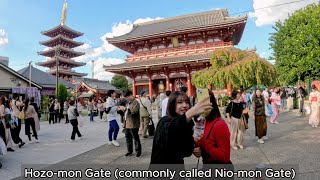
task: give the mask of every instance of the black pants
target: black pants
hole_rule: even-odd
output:
[[[132,153],[133,151],[133,140],[134,138],[135,145],[135,149],[137,153],[141,153],[142,150],[141,145],[141,144],[138,133],[139,129],[140,128],[136,128],[132,129],[127,129],[125,130],[125,134],[127,146],[128,153]]]
[[[74,120],[70,120],[70,122],[73,127],[73,129],[71,137],[72,140],[75,140],[75,136],[77,133],[78,137],[81,137],[82,136],[78,128],[78,123],[77,119],[72,119]]]
[[[65,120],[66,122],[64,123],[69,123],[68,115],[67,114],[63,115],[65,116]]]
[[[50,125],[52,120],[53,125],[55,123],[54,120],[54,116],[55,116],[54,112],[49,112],[49,123]]]
[[[30,126],[31,126],[33,133],[33,134],[35,137],[35,139],[38,139],[36,130],[35,125],[34,119],[33,118],[29,118],[25,120],[25,133],[28,137],[29,141],[31,141]]]
[[[100,111],[99,114],[100,112],[100,119],[102,119],[104,111]]]
[[[61,122],[60,111],[61,110],[56,110],[55,113],[55,123],[57,123],[58,121],[59,118],[59,123]]]
[[[22,139],[20,138],[21,124],[21,119],[18,119],[18,124],[16,124],[16,128],[12,129],[10,128],[12,138],[15,144],[22,143]]]
[[[6,143],[5,132],[5,128],[3,124],[4,123],[0,123],[0,139],[1,137],[6,145],[8,145]]]

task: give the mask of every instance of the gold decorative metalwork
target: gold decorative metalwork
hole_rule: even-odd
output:
[[[65,0],[64,3],[62,11],[61,22],[61,24],[62,26],[66,24],[65,23],[67,16],[67,1]]]
[[[176,37],[172,37],[171,40],[174,48],[177,47],[179,47],[179,41],[177,35]]]

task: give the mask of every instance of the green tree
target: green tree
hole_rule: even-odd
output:
[[[128,80],[127,80],[125,76],[115,75],[114,75],[111,81],[111,84],[117,88],[122,91],[126,91],[129,90]]]
[[[58,99],[60,103],[64,103],[64,100],[65,102],[68,96],[68,94],[67,89],[65,85],[61,83],[59,83],[58,86]]]
[[[212,84],[218,88],[225,88],[228,82],[230,82],[232,86],[237,87],[243,86],[245,89],[257,85],[272,85],[277,84],[276,76],[277,77],[275,69],[272,64],[265,60],[261,58],[254,52],[246,50],[241,50],[233,47],[231,48],[217,49],[212,54],[210,62],[212,66],[203,70],[197,72],[192,75],[192,82],[196,87],[201,88],[205,88],[208,84]]]
[[[277,22],[274,28],[276,32],[271,34],[270,41],[270,45],[274,51],[273,54],[277,71],[279,75],[279,80],[283,83],[291,84],[311,78],[320,77],[320,35],[319,31],[320,23],[320,5],[313,4],[306,7],[295,12],[287,19],[282,22],[281,21]]]

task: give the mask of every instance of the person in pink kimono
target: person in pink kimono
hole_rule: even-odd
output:
[[[320,118],[320,108],[319,110],[320,104],[320,93],[315,85],[312,85],[312,92],[310,93],[309,100],[309,104],[311,108],[311,113],[309,119],[309,124],[313,127],[318,127]]]
[[[281,99],[279,93],[280,92],[279,88],[275,88],[270,98],[272,110],[273,111],[273,115],[270,119],[271,123],[274,124],[279,124],[278,119],[279,107],[281,104]]]

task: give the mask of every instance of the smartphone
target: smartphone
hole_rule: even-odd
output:
[[[198,102],[202,101],[203,99],[207,99],[206,102],[210,103],[210,99],[209,97],[208,99],[209,95],[208,89],[200,89],[200,88],[196,90],[197,98]],[[210,111],[208,112],[204,112],[206,113],[201,114],[201,116],[205,117]]]

